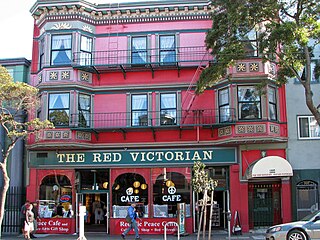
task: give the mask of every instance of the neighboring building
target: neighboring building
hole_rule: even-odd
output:
[[[286,100],[287,98],[288,126],[288,130],[289,136],[287,156],[289,161],[293,168],[294,175],[292,179],[293,213],[294,219],[300,219],[310,213],[319,210],[319,198],[320,170],[319,159],[320,151],[319,147],[320,141],[320,128],[310,111],[307,107],[305,97],[305,92],[303,87],[298,80],[291,78],[286,88],[287,90]],[[320,102],[320,79],[315,77],[314,71],[312,71],[312,79],[311,84],[313,95],[314,104],[317,106]],[[314,51],[314,55],[312,63],[312,69],[315,65],[315,61],[320,61],[320,45],[318,45]]]
[[[26,185],[25,178],[26,167],[25,160],[25,144],[24,140],[18,140],[10,155],[8,163],[8,174],[10,178],[10,185],[7,193],[7,197],[5,209],[6,209],[3,222],[2,231],[9,233],[16,233],[20,231],[20,208],[24,202],[25,198]],[[0,64],[7,69],[10,75],[11,75],[15,82],[22,82],[27,83],[29,82],[31,61],[24,58],[14,58],[10,59],[0,59]],[[7,141],[6,134],[1,125],[0,130],[0,144],[1,148],[6,148],[8,144],[7,145]],[[24,122],[27,116],[25,114],[21,114],[16,116],[16,121],[20,122]],[[3,177],[1,173],[0,180],[0,186],[3,186]],[[2,160],[2,154],[0,154],[0,160]]]
[[[163,233],[165,222],[177,220],[177,210],[185,206],[186,232],[194,232],[198,226],[199,209],[197,203],[200,197],[191,190],[193,161],[203,161],[206,165],[210,176],[219,181],[214,197],[216,202],[213,226],[217,228],[228,228],[226,213],[230,209],[233,215],[237,210],[240,215],[242,231],[271,225],[292,220],[290,178],[292,170],[286,158],[287,135],[285,93],[285,87],[280,88],[274,83],[275,67],[257,56],[254,37],[248,44],[252,47],[247,59],[239,62],[229,70],[229,78],[206,90],[204,94],[198,96],[194,95],[194,86],[203,68],[214,63],[204,44],[206,33],[212,24],[210,17],[210,0],[167,1],[146,1],[98,5],[79,0],[61,1],[49,1],[40,0],[30,9],[35,21],[31,82],[39,88],[43,105],[37,112],[38,118],[51,120],[57,128],[44,131],[29,140],[28,159],[31,176],[28,183],[27,196],[31,201],[40,200],[39,232],[58,233],[73,233],[77,227],[75,218],[55,218],[54,223],[64,227],[51,227],[55,204],[62,203],[66,209],[70,204],[75,211],[83,204],[87,209],[85,231],[106,231],[111,234],[119,234],[125,227],[125,217],[128,203],[132,201],[138,202],[143,218],[141,234]],[[260,96],[256,94],[255,85],[267,80],[266,95]],[[104,209],[107,217],[102,221],[98,219],[100,206]]]

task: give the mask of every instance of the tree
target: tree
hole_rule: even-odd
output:
[[[25,83],[18,82],[14,82],[12,78],[4,67],[0,66],[0,123],[6,135],[7,139],[6,144],[1,146],[2,162],[0,162],[0,170],[3,176],[3,185],[0,191],[0,238],[1,236],[1,228],[4,215],[5,203],[7,191],[10,183],[10,178],[7,169],[7,164],[9,160],[9,156],[18,140],[20,139],[27,138],[30,134],[34,134],[40,130],[47,128],[53,128],[51,121],[41,121],[36,118],[29,121],[27,120],[23,122],[17,121],[17,117],[27,113],[32,113],[39,102],[38,95],[38,89],[35,88]]]
[[[203,222],[203,240],[205,236],[206,222],[206,216],[207,206],[210,206],[210,216],[209,227],[208,240],[212,239],[211,238],[211,227],[213,200],[213,196],[214,190],[218,183],[218,181],[211,178],[209,178],[208,173],[205,169],[206,165],[203,163],[199,161],[195,162],[194,163],[193,169],[192,186],[194,191],[198,193],[203,193],[203,199],[199,201],[199,206],[201,206],[201,210],[200,223],[198,227],[198,229],[197,240],[200,240],[201,225]],[[208,193],[210,193],[211,191],[211,198],[208,197]],[[208,203],[210,199],[210,204],[208,204]]]
[[[313,58],[316,45],[320,48],[320,19],[320,0],[214,0],[212,3],[212,18],[213,22],[212,27],[207,34],[205,42],[207,47],[215,58],[215,62],[203,71],[197,84],[196,93],[199,94],[209,87],[221,80],[227,78],[226,70],[238,60],[247,58],[252,53],[248,47],[250,33],[257,32],[255,44],[250,46],[257,49],[263,61],[268,61],[276,64],[277,68],[277,74],[276,83],[280,86],[287,83],[288,78],[296,78],[301,84],[305,91],[306,105],[320,125],[320,113],[317,108],[318,104],[314,102],[311,84],[312,76],[314,72],[317,79],[320,74],[320,63]],[[259,88],[263,87],[262,83]]]

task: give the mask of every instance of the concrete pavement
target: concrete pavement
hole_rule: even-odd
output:
[[[252,233],[244,233],[241,235],[231,235],[229,239],[236,240],[234,239],[245,240],[265,240],[265,235],[263,231],[256,231]],[[78,240],[78,234],[71,235],[57,234],[36,234],[38,240],[43,240],[41,239],[54,240]],[[121,237],[118,235],[108,235],[104,233],[85,233],[85,238],[88,240],[121,240]],[[228,232],[219,230],[221,231],[214,231],[211,237],[211,240],[229,240]],[[141,235],[141,239],[146,240],[163,240],[165,236],[161,235]],[[13,235],[9,236],[4,234],[1,239],[7,240],[20,239],[24,239],[22,235]],[[181,236],[180,239],[183,240],[197,240],[197,233],[194,233],[187,236]],[[166,240],[177,240],[178,236],[168,235]],[[134,235],[129,235],[125,238],[128,240],[134,240]],[[202,240],[202,234],[200,239]]]

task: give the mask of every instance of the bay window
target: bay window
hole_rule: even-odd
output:
[[[226,89],[219,90],[218,95],[219,113],[219,122],[226,122],[231,120],[230,106],[229,103],[229,90],[228,88],[224,88]]]
[[[272,120],[277,120],[277,112],[276,95],[276,89],[271,87],[269,87],[268,90],[268,94],[269,110],[269,119]]]
[[[261,106],[260,97],[257,90],[256,90],[254,86],[239,86],[238,89],[238,105],[239,119],[247,120],[254,119],[261,119]]]
[[[86,36],[81,36],[81,42],[80,49],[81,53],[80,54],[80,65],[91,65],[92,63],[92,45],[93,41],[92,38],[90,38]]]
[[[88,95],[83,94],[79,94],[79,103],[78,107],[79,111],[79,126],[82,127],[90,127],[91,109],[91,97]]]
[[[69,35],[53,35],[52,37],[51,50],[51,65],[67,65],[71,64],[71,53],[72,55],[71,48],[71,41],[72,39],[71,34],[67,34]]]
[[[69,93],[55,93],[53,94],[49,94],[49,103],[48,112],[49,120],[56,126],[68,126],[69,124],[69,113],[70,109],[69,108],[70,106]]]

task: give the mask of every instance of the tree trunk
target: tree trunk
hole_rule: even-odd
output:
[[[0,192],[0,239],[2,236],[2,224],[4,216],[5,208],[6,197],[8,188],[9,188],[10,179],[7,172],[7,167],[5,163],[1,163],[0,165],[1,171],[3,175],[3,187]],[[5,160],[4,162],[6,162]]]

